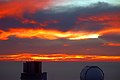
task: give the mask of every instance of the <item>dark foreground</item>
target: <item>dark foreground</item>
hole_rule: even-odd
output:
[[[44,62],[43,65],[43,71],[47,72],[48,74],[48,80],[81,80],[79,79],[80,75],[80,71],[87,65],[89,65],[92,66],[90,65],[98,66],[104,71],[105,75],[105,80],[120,80],[120,75],[119,77],[120,71],[120,62],[110,62],[112,63],[108,62]],[[22,66],[23,66],[22,62],[0,62],[0,80],[20,80],[20,75],[22,71]]]

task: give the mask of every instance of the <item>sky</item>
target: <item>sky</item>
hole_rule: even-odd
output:
[[[118,0],[63,0],[0,0],[0,61],[24,61],[28,60],[47,61],[120,61],[120,6],[120,1]]]

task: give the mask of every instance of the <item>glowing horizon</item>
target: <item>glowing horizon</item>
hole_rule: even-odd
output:
[[[119,62],[120,60],[120,56],[107,56],[93,55],[87,55],[73,54],[37,54],[23,53],[18,53],[16,54],[1,54],[0,57],[0,61],[40,61],[47,62],[45,61],[52,62],[56,62],[63,61],[64,62],[65,61],[70,62],[68,61],[72,62],[70,61],[75,62],[77,61],[78,62],[97,62],[95,61],[99,62],[103,62],[101,61],[108,62]]]

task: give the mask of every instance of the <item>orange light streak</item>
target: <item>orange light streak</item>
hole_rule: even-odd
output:
[[[79,32],[71,31],[64,32],[56,30],[42,29],[43,28],[39,29],[35,29],[19,28],[12,28],[7,31],[0,30],[0,40],[8,40],[9,38],[9,37],[13,36],[19,38],[27,38],[31,39],[35,38],[42,39],[54,40],[64,38],[62,39],[75,40],[87,39],[94,38],[100,38],[98,37],[109,33],[120,33],[120,28],[114,28],[104,29],[97,32],[78,31]]]
[[[71,31],[64,32],[56,30],[41,29],[43,28],[39,29],[35,29],[19,28],[15,28],[17,29],[12,28],[7,31],[0,30],[0,40],[8,40],[9,38],[9,37],[13,36],[19,38],[27,38],[34,39],[32,38],[45,39],[52,40],[59,39],[64,38],[62,39],[75,40],[87,39],[94,38],[98,38],[100,36],[104,35],[108,33],[114,33],[112,32],[116,33],[120,33],[120,28],[116,28],[104,29],[100,31],[96,32],[92,32],[78,31],[79,32]]]
[[[77,61],[82,62],[83,61],[87,62],[92,61],[93,62],[97,61],[102,62],[103,60],[103,62],[107,61],[110,62],[108,61],[113,62],[117,62],[118,61],[119,63],[120,59],[120,56],[106,56],[92,55],[86,55],[72,54],[31,54],[25,53],[23,54],[6,54],[0,55],[0,61],[44,61],[42,62],[47,61]]]
[[[74,32],[70,31],[64,32],[56,30],[52,30],[42,29],[28,29],[22,28],[16,29],[18,28],[14,29],[12,28],[7,31],[0,30],[0,40],[8,40],[10,36],[13,36],[19,38],[28,38],[32,39],[35,38],[44,39],[53,40],[62,38],[72,40],[74,40],[87,39],[92,38],[98,38],[99,34],[97,34],[90,32],[81,32],[83,31],[79,32]]]
[[[108,42],[103,45],[107,46],[111,46],[120,47],[120,43],[116,43]]]
[[[102,30],[98,32],[98,34],[103,35],[109,33],[120,33],[120,27],[113,27],[111,28],[107,28]]]

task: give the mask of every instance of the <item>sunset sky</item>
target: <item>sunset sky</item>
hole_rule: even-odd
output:
[[[120,61],[120,1],[118,0],[64,0],[0,0],[0,61],[12,60],[15,61],[31,60],[54,61],[109,61]]]

